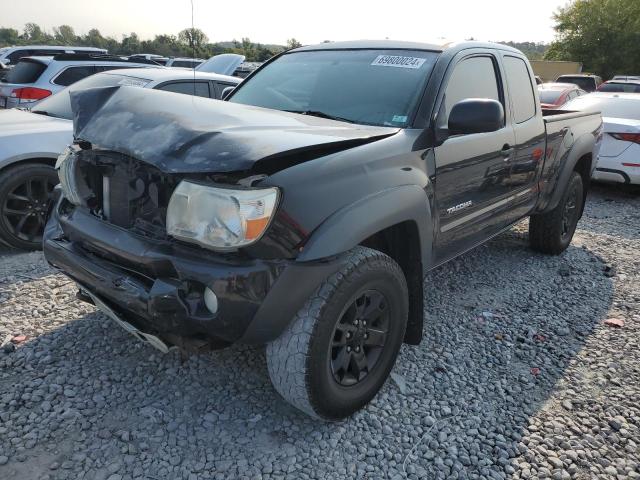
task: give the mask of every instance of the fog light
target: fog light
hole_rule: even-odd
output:
[[[211,289],[207,287],[204,291],[204,301],[207,308],[211,313],[216,314],[218,307],[218,300],[216,295]]]

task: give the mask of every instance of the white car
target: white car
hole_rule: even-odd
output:
[[[59,153],[73,141],[73,126],[69,92],[86,88],[122,85],[149,88],[205,97],[220,99],[225,88],[236,86],[242,79],[225,75],[197,72],[193,70],[156,68],[112,70],[90,76],[39,102],[29,110],[21,109],[0,110],[0,240],[13,247],[25,249],[39,249],[50,192],[59,181],[53,166]]]
[[[603,138],[597,160],[597,166],[592,178],[596,180],[621,183],[640,184],[640,94],[634,93],[614,93],[596,92],[573,100],[563,106],[563,110],[594,111],[601,111],[603,119]]]

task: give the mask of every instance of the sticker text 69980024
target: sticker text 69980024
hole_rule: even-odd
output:
[[[417,57],[402,56],[384,55],[378,55],[371,64],[373,66],[381,66],[403,68],[418,69],[425,63],[426,59]]]

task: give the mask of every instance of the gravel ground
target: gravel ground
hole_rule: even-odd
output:
[[[559,258],[534,254],[526,246],[526,223],[429,275],[427,279],[425,340],[419,347],[404,346],[392,379],[369,406],[346,421],[335,424],[318,423],[294,411],[278,398],[267,377],[263,349],[239,347],[182,359],[176,352],[163,356],[136,341],[92,308],[75,300],[73,284],[47,267],[40,254],[0,253],[0,342],[21,333],[28,338],[14,349],[11,342],[0,351],[0,479],[108,479],[289,478],[293,479],[380,478],[640,478],[640,257],[640,194],[599,186],[592,193],[573,245]],[[623,319],[622,329],[603,324],[609,318]]]

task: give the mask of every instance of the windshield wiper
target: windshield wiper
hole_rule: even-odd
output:
[[[290,113],[295,113],[303,115],[313,116],[322,118],[351,123],[358,123],[353,120],[347,119],[343,117],[335,116],[321,111],[311,110],[283,110]]]
[[[47,116],[51,116],[49,113],[49,112],[42,110],[30,110],[31,113],[43,115]],[[29,109],[25,109],[23,110],[27,110]]]

